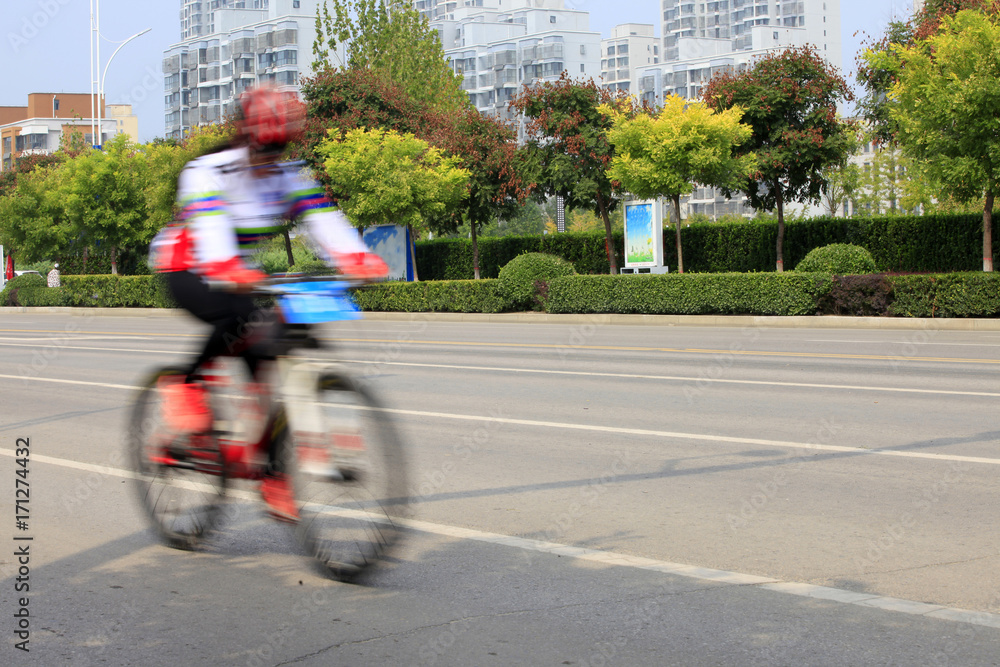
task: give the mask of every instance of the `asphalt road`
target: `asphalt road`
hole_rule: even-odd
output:
[[[444,323],[426,317],[345,323],[324,329],[339,358],[383,397],[409,444],[414,514],[401,552],[364,586],[322,579],[283,526],[265,519],[257,502],[236,498],[223,531],[200,552],[181,552],[158,545],[133,499],[121,443],[128,403],[144,370],[181,359],[197,345],[199,327],[181,317],[111,318],[5,312],[0,329],[0,665],[1000,665],[1000,543],[996,521],[1000,507],[1000,430],[995,419],[1000,390],[1000,333],[631,326],[586,324]],[[15,528],[15,438],[30,438],[30,527]],[[27,596],[29,653],[17,649],[20,597]],[[28,580],[19,582],[17,549],[29,548]]]

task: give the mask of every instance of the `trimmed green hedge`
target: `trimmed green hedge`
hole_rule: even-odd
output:
[[[783,273],[655,275],[579,275],[554,278],[548,283],[547,312],[558,313],[739,314],[772,315],[832,314],[911,317],[1000,317],[1000,273],[971,272],[942,274],[833,276],[822,273]],[[360,308],[370,311],[500,313],[518,307],[500,291],[498,279],[486,279],[477,281],[393,282],[381,283],[358,290],[354,296]],[[162,281],[154,276],[63,276],[61,288],[39,287],[37,279],[24,281],[34,285],[13,288],[7,297],[16,289],[16,302],[12,306],[173,307]]]
[[[826,274],[757,274],[632,275],[612,276],[570,276],[553,279],[549,284],[548,311],[552,313],[604,313],[809,315],[816,314],[818,299],[830,289],[832,279]]]
[[[903,216],[868,218],[820,218],[787,222],[784,244],[784,266],[795,267],[812,249],[836,243],[859,245],[872,253],[878,271],[909,272],[979,271],[982,267],[982,214]],[[749,222],[743,223],[702,223],[682,227],[682,237],[685,271],[693,273],[775,272],[777,222]],[[479,238],[481,277],[496,278],[502,266],[523,252],[543,252],[557,255],[569,260],[579,274],[607,274],[609,270],[603,232],[550,234],[538,236]],[[471,241],[467,239],[439,239],[415,243],[418,274],[421,280],[471,279],[473,275]],[[670,268],[677,265],[673,227],[664,227],[664,260]],[[1000,225],[994,225],[994,263],[1000,267]],[[613,234],[619,267],[623,242],[622,232]]]
[[[1000,317],[1000,273],[972,272],[930,275],[889,276],[893,289],[893,299],[887,310],[889,315],[912,317]]]
[[[104,307],[140,307],[165,308],[176,307],[168,293],[165,282],[159,275],[143,276],[89,275],[85,276],[62,276],[60,289],[65,295],[66,305],[75,306]]]
[[[45,288],[46,284],[46,279],[40,275],[32,274],[17,276],[6,282],[2,291],[0,291],[0,305],[5,306],[14,306],[23,305],[20,301],[22,291],[41,288]]]
[[[68,295],[63,288],[33,287],[19,289],[17,296],[17,305],[25,307],[68,306],[70,304]]]
[[[497,279],[420,282],[392,282],[380,283],[357,290],[354,294],[355,301],[362,310],[370,311],[423,312],[454,312],[497,313],[512,309],[512,302],[500,295]]]
[[[546,253],[561,257],[572,263],[577,273],[584,274],[609,273],[604,232],[589,233],[566,233],[531,236],[483,237],[478,239],[480,258],[480,277],[485,278],[498,278],[500,269],[517,256],[526,253]],[[474,278],[472,244],[470,239],[438,239],[415,242],[415,253],[419,278],[423,281],[450,280],[465,280]],[[623,233],[617,232],[613,235],[618,265],[622,266]]]

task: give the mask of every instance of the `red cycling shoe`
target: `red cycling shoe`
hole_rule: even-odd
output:
[[[275,519],[290,523],[297,523],[299,519],[299,514],[287,475],[281,474],[273,476],[269,475],[262,480],[260,491],[263,499],[267,505],[268,513]]]

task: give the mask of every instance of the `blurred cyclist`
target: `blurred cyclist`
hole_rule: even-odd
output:
[[[236,353],[243,358],[255,380],[262,361],[270,358],[266,345],[246,345],[246,339],[254,324],[265,320],[248,292],[267,276],[245,262],[259,241],[283,232],[290,223],[300,223],[321,259],[353,278],[372,279],[384,277],[389,270],[381,258],[369,252],[356,231],[325,195],[321,186],[303,173],[301,165],[279,161],[287,145],[301,136],[305,109],[295,96],[265,87],[250,89],[241,96],[236,138],[226,148],[194,159],[185,166],[178,183],[179,221],[163,230],[151,244],[151,265],[165,276],[170,291],[177,304],[213,327],[201,351],[190,365],[186,381],[163,386],[165,419],[170,427],[186,433],[210,430],[212,418],[202,384],[196,382],[198,369],[215,357]],[[298,516],[286,478],[276,464],[277,453],[271,451],[269,471],[260,488],[273,516],[292,521]]]

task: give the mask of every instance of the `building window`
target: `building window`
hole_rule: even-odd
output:
[[[549,22],[553,24],[556,23],[556,16],[552,15],[549,18]]]
[[[293,8],[300,8],[300,0],[293,0]]]
[[[580,55],[586,55],[586,45],[582,44],[580,46]]]
[[[581,64],[580,67],[580,71],[581,73],[585,72],[585,64]]]
[[[773,31],[773,39],[777,41],[779,38],[779,33],[775,31],[774,33]]]

